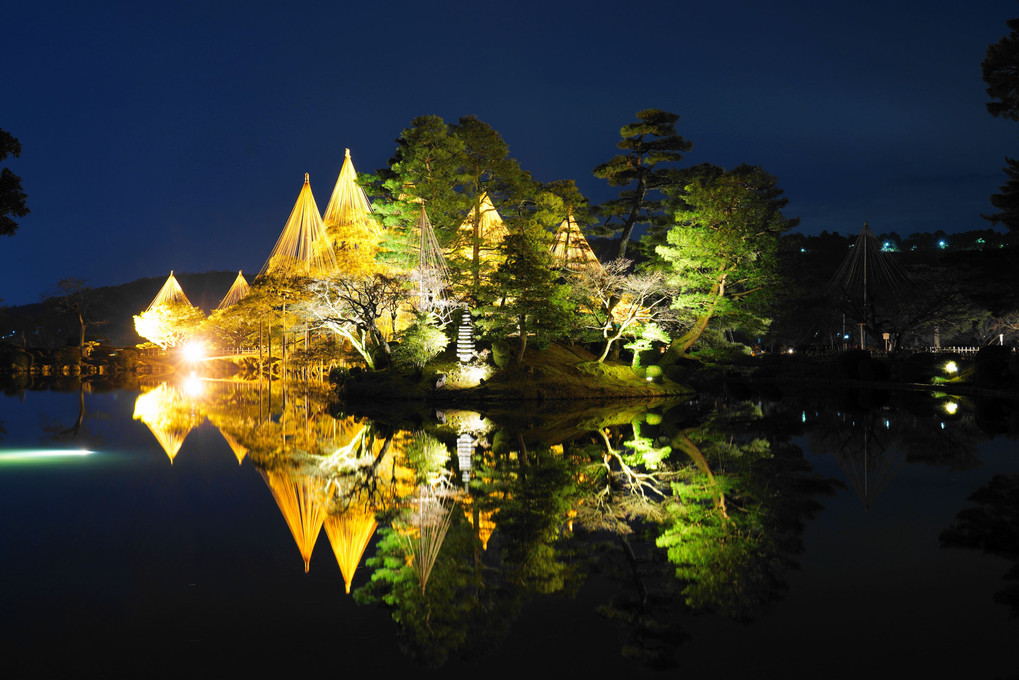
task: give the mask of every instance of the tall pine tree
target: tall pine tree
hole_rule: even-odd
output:
[[[998,42],[989,46],[982,64],[983,79],[987,85],[986,92],[992,100],[986,104],[987,110],[994,116],[1019,122],[1019,18],[1006,21],[1011,32]],[[991,196],[991,203],[999,212],[982,216],[995,224],[1002,224],[1011,231],[1019,231],[1019,161],[1006,157],[1004,171],[1007,177],[1006,183],[999,187],[1000,192]]]
[[[646,109],[635,114],[638,120],[622,127],[620,131],[621,139],[616,145],[622,152],[594,169],[595,176],[608,181],[611,186],[624,187],[618,197],[599,206],[598,212],[606,220],[602,230],[607,234],[619,232],[617,258],[624,258],[634,230],[638,224],[646,224],[650,233],[665,229],[666,219],[660,196],[663,191],[682,183],[682,172],[675,166],[692,147],[692,143],[677,134],[674,129],[679,115],[657,109]]]

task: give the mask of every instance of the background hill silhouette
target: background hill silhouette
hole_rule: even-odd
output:
[[[144,311],[166,280],[165,276],[145,278],[118,285],[90,289],[89,321],[100,322],[89,327],[86,336],[88,340],[97,340],[105,344],[116,346],[131,346],[143,342],[134,329],[133,316]],[[0,309],[0,341],[21,346],[47,348],[76,344],[79,326],[76,318],[72,313],[61,310],[56,299],[49,297],[42,302]],[[174,273],[189,300],[207,314],[216,307],[226,294],[237,275],[237,271],[211,271],[202,273]]]

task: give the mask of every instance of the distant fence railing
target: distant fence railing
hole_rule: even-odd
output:
[[[928,346],[926,347],[916,347],[900,348],[891,353],[899,355],[920,353],[976,355],[983,347],[978,346],[944,346],[940,347]],[[825,355],[838,354],[844,351],[860,349],[858,345],[853,344],[848,346],[844,349],[838,346],[834,347],[830,345],[814,345],[801,347],[796,350],[797,353],[812,355]],[[872,347],[868,350],[874,354],[882,355],[887,354],[883,349]],[[1017,352],[1017,347],[1009,347],[1012,354]]]

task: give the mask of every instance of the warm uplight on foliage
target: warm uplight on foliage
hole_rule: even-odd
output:
[[[306,172],[304,183],[291,213],[277,242],[258,275],[273,274],[296,274],[308,276],[328,275],[336,271],[336,260],[332,246],[328,239],[319,211],[310,187],[310,177]]]
[[[172,303],[158,305],[134,317],[136,331],[142,337],[165,349],[179,345],[187,338],[205,317],[200,310],[188,304]]]
[[[487,380],[494,373],[494,368],[480,360],[471,363],[459,364],[451,369],[447,375],[447,384],[451,387],[460,389],[478,386],[482,380]]]
[[[494,427],[493,423],[478,412],[472,411],[451,410],[446,412],[447,424],[451,430],[455,430],[461,433],[469,433],[476,437],[480,437],[492,431]]]

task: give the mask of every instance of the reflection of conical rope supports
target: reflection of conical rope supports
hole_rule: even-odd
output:
[[[329,515],[324,522],[326,534],[344,578],[346,594],[350,593],[352,580],[366,548],[377,527],[374,515],[368,510],[351,508],[339,515]]]
[[[854,428],[841,446],[833,455],[849,481],[865,509],[869,509],[873,500],[875,500],[897,474],[902,465],[902,458],[898,455],[887,456],[887,447],[876,433],[872,433],[873,419],[869,414],[860,428]],[[862,430],[862,445],[860,450],[855,450],[856,439],[855,435]]]
[[[218,430],[225,440],[237,459],[238,465],[241,465],[243,460],[249,450],[239,443],[236,439],[221,428],[217,428]]]
[[[204,415],[197,413],[193,403],[188,400],[175,388],[163,382],[159,387],[139,396],[136,400],[133,418],[142,421],[155,437],[172,463],[188,434],[204,420]]]
[[[419,581],[423,595],[429,576],[434,566],[451,521],[451,501],[441,498],[434,488],[422,486],[411,500],[411,507],[407,510],[404,527],[396,527],[403,541],[406,554],[413,570]]]
[[[284,517],[304,560],[305,572],[310,570],[310,558],[327,513],[327,508],[321,482],[317,477],[305,476],[296,481],[286,470],[259,470]]]

